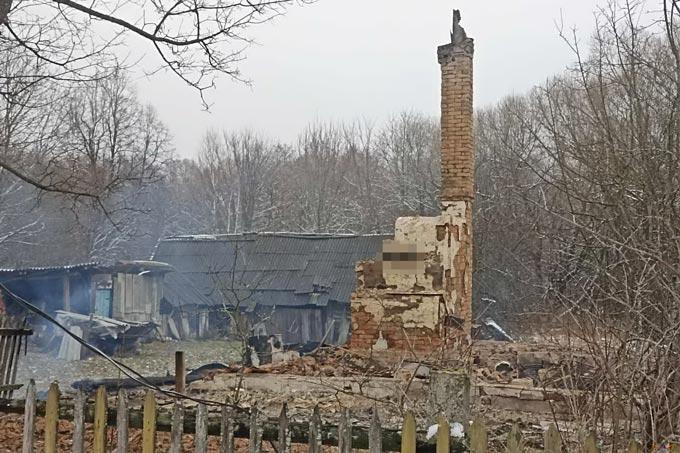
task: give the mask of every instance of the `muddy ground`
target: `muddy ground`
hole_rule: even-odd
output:
[[[161,376],[174,374],[174,355],[177,350],[185,351],[186,368],[191,369],[208,363],[217,362],[228,364],[238,361],[240,354],[240,343],[231,341],[218,340],[188,341],[156,341],[142,345],[138,355],[129,357],[115,357],[145,376]],[[70,387],[73,382],[87,378],[92,379],[125,377],[118,369],[101,357],[93,357],[78,361],[67,361],[56,358],[56,353],[44,353],[29,345],[27,355],[20,355],[16,383],[25,384],[31,378],[35,380],[38,391],[46,391],[50,383],[57,380],[62,388]]]

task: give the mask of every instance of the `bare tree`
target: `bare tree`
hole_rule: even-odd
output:
[[[288,208],[290,215],[286,220],[286,227],[292,231],[317,232],[347,232],[350,226],[346,202],[348,194],[345,178],[347,167],[344,157],[344,147],[342,127],[332,124],[317,123],[307,127],[299,136],[295,155],[286,168],[286,177],[290,183],[288,195],[290,204]]]
[[[256,133],[247,130],[235,133],[223,132],[221,137],[213,131],[209,131],[204,137],[199,161],[206,198],[213,221],[213,226],[217,231],[232,232],[254,231],[262,228],[272,208],[271,194],[266,189],[274,181],[278,165],[286,156],[280,148],[276,148]]]
[[[439,130],[436,120],[413,112],[403,112],[390,119],[379,135],[377,148],[388,176],[385,202],[390,206],[397,215],[416,213],[420,215],[430,215],[439,211],[439,203],[438,199],[440,175],[438,160],[439,152]]]
[[[120,58],[132,45],[141,44],[149,46],[159,57],[158,69],[168,70],[199,92],[205,105],[204,91],[214,86],[216,76],[223,75],[243,81],[237,64],[245,58],[245,50],[252,41],[248,33],[251,26],[261,24],[283,14],[291,5],[307,3],[312,0],[263,0],[243,2],[216,0],[193,2],[140,2],[129,0],[114,3],[99,1],[84,3],[68,0],[28,0],[22,1],[0,0],[0,46],[5,61],[28,57],[39,70],[26,66],[20,73],[0,73],[0,85],[19,79],[28,86],[49,79],[70,83],[98,81],[118,74],[125,65]],[[72,180],[66,181],[45,177],[45,172],[52,174],[60,172],[51,167],[37,169],[11,159],[5,150],[0,156],[0,167],[27,183],[43,191],[60,193],[75,197],[100,198],[100,193],[72,185]]]
[[[611,437],[616,451],[617,442],[640,429],[648,446],[679,436],[680,383],[678,379],[680,338],[680,269],[678,209],[680,205],[680,67],[675,44],[680,16],[676,2],[665,2],[660,16],[650,10],[648,2],[611,2],[599,11],[596,31],[586,55],[575,38],[567,37],[577,61],[565,75],[555,78],[522,99],[512,99],[479,118],[480,140],[489,147],[489,154],[480,161],[489,167],[502,160],[499,170],[490,172],[478,187],[483,200],[477,210],[486,208],[502,214],[503,229],[495,238],[485,237],[485,244],[517,244],[503,270],[541,301],[543,314],[553,314],[550,323],[565,334],[555,339],[575,355],[586,353],[590,363],[590,374],[580,379],[566,369],[568,377],[559,384],[587,390],[575,406],[584,425],[598,429]],[[497,206],[507,202],[507,211]]]

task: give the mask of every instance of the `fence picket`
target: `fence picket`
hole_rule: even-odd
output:
[[[437,438],[436,453],[449,453],[450,449],[450,425],[446,419],[446,418],[440,415],[438,418],[438,425]]]
[[[348,409],[344,409],[341,414],[341,415],[338,427],[338,449],[339,453],[351,453],[352,430],[351,423],[350,414]]]
[[[322,431],[321,420],[319,407],[317,404],[313,410],[313,414],[309,426],[309,453],[321,453],[322,449],[322,436],[321,438]]]
[[[471,453],[487,453],[488,446],[487,433],[486,425],[482,419],[478,417],[473,422],[470,428],[470,443]]]
[[[600,450],[597,444],[597,439],[594,433],[591,432],[584,440],[582,449],[583,453],[599,453]]]
[[[50,385],[45,408],[44,453],[57,453],[60,392],[57,382]],[[157,404],[154,392],[147,390],[144,401],[142,427],[142,453],[154,453],[157,424],[167,427],[165,418],[157,420]],[[107,451],[107,397],[105,387],[99,386],[95,396],[93,453],[103,453]],[[27,386],[24,408],[24,419],[22,453],[33,453],[35,431],[36,399],[35,381],[31,380]],[[72,452],[84,453],[85,421],[87,414],[87,395],[80,389],[73,400],[73,423]],[[117,444],[116,453],[128,453],[130,415],[126,391],[120,388],[117,400]],[[374,407],[368,431],[364,428],[354,441],[358,441],[362,448],[366,448],[366,439],[369,453],[382,452],[382,429],[378,410]],[[277,452],[291,453],[292,435],[299,436],[299,428],[294,425],[292,430],[287,404],[283,404],[278,420],[278,439]],[[209,414],[207,405],[200,403],[196,413],[195,446],[196,453],[208,453]],[[222,437],[220,453],[233,453],[235,432],[232,410],[227,401],[222,408],[220,427]],[[255,404],[250,411],[249,453],[261,453],[264,430],[261,410]],[[489,447],[485,422],[480,418],[476,418],[468,430],[470,453],[487,453]],[[341,411],[337,432],[338,452],[343,453],[352,453],[353,429],[349,409]],[[401,432],[401,453],[415,453],[417,446],[416,422],[413,413],[409,411],[404,416]],[[173,409],[170,453],[181,453],[184,417],[184,405],[177,399]],[[324,435],[318,404],[314,409],[309,425],[309,453],[321,453]],[[505,453],[539,452],[526,446],[519,425],[515,422],[507,438]],[[449,452],[451,447],[450,425],[443,415],[437,418],[436,452],[441,453]],[[551,424],[544,434],[544,453],[562,453],[562,441],[560,433],[555,425]],[[579,453],[600,453],[597,436],[591,432],[581,443]],[[629,453],[643,453],[643,447],[632,439],[625,450]],[[334,441],[334,430],[331,426],[326,438]],[[267,439],[274,442],[267,426]],[[133,417],[132,424],[138,423],[139,418]],[[61,409],[68,409],[68,404]]]
[[[377,407],[374,407],[369,430],[369,453],[382,453],[382,430],[381,426],[378,412]]]
[[[59,416],[58,412],[59,408],[59,403],[60,391],[57,383],[53,382],[49,388],[46,406],[45,425],[45,453],[57,453],[57,427]]]
[[[142,453],[154,453],[155,449],[156,425],[156,401],[154,393],[150,390],[147,390],[144,401],[143,418],[142,443]]]
[[[128,433],[129,418],[128,413],[128,405],[127,394],[125,390],[121,388],[118,393],[116,421],[117,431],[117,444],[116,453],[128,453],[128,444],[129,440]]]
[[[228,401],[226,401],[222,409],[221,420],[221,440],[220,453],[234,453],[234,438],[233,421],[232,417],[231,408],[227,405]]]
[[[415,419],[412,413],[410,411],[406,413],[403,421],[402,430],[401,449],[401,453],[416,453],[416,426]]]
[[[524,444],[521,431],[517,423],[515,423],[512,428],[508,436],[506,448],[506,453],[524,453]]]
[[[35,422],[36,396],[35,383],[33,379],[31,379],[26,390],[26,396],[24,414],[22,453],[33,453]]]
[[[171,422],[171,442],[170,453],[182,453],[182,439],[183,431],[184,411],[183,402],[180,400],[175,400]]]
[[[195,434],[195,453],[207,453],[208,429],[208,416],[207,405],[200,403],[197,410]]]
[[[545,453],[561,453],[561,438],[559,433],[555,425],[551,424],[548,429],[544,434],[544,449]]]
[[[249,453],[261,453],[261,444],[262,432],[259,425],[259,410],[256,405],[251,408],[250,421]]]
[[[84,453],[85,415],[86,396],[82,390],[79,389],[74,399],[74,418],[73,422],[74,426],[73,434],[72,449],[72,453]]]
[[[279,441],[278,450],[279,453],[290,453],[291,449],[291,436],[289,428],[289,421],[287,413],[287,405],[285,402],[282,407],[281,412],[279,418],[279,430],[278,443]]]
[[[628,453],[643,453],[643,451],[642,447],[637,441],[633,440],[631,440],[628,449]]]
[[[100,386],[96,391],[94,413],[94,432],[93,453],[106,453],[106,445],[107,407],[107,394],[104,386]]]

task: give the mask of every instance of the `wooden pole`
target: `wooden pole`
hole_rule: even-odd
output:
[[[171,441],[170,453],[182,453],[182,441],[184,418],[184,411],[183,402],[180,400],[176,400],[174,404],[172,416]]]
[[[291,453],[291,438],[289,428],[289,421],[287,413],[287,405],[288,404],[284,403],[281,410],[279,418],[279,432],[278,449],[278,453]]]
[[[470,430],[470,449],[471,453],[487,453],[488,444],[487,443],[487,432],[485,424],[483,420],[479,417],[474,420]]]
[[[59,416],[59,401],[60,391],[57,383],[53,382],[49,388],[47,400],[45,420],[45,453],[57,453],[57,427]]]
[[[436,453],[448,453],[450,450],[450,426],[448,422],[445,417],[440,415],[438,419],[437,443],[436,448]]]
[[[413,414],[409,411],[406,415],[403,421],[402,430],[401,449],[401,453],[416,453],[416,423]]]
[[[339,453],[351,453],[352,430],[350,414],[348,409],[341,410],[342,411],[338,428],[338,449]]]
[[[512,428],[508,436],[506,451],[508,453],[524,453],[524,443],[519,425],[516,422],[512,427]]]
[[[322,449],[322,422],[321,422],[319,406],[317,404],[313,411],[312,417],[310,421],[308,433],[308,439],[309,453],[321,453]]]
[[[36,396],[35,383],[33,379],[31,379],[28,384],[25,404],[24,415],[23,440],[22,453],[33,453],[34,429],[36,406]]]
[[[127,395],[125,389],[120,389],[118,395],[116,420],[117,426],[117,448],[116,453],[127,453],[129,440],[128,435],[128,428],[129,424],[128,413]]]
[[[222,409],[220,425],[221,442],[220,449],[220,453],[234,453],[234,427],[231,408],[226,404]],[[227,399],[225,403],[229,403]]]
[[[186,372],[184,351],[175,351],[175,388],[176,392],[181,393],[185,393]]]
[[[74,425],[72,449],[72,453],[85,453],[84,445],[85,425],[85,409],[87,398],[85,394],[82,390],[79,390],[74,400]]]
[[[208,443],[208,414],[207,407],[204,403],[199,403],[196,418],[195,437],[194,435],[195,443],[195,453],[207,453]]]
[[[249,429],[250,433],[249,438],[249,453],[261,453],[261,448],[262,434],[259,417],[259,410],[256,404],[251,409]]]
[[[551,424],[547,431],[545,432],[544,437],[544,447],[545,453],[562,453],[561,440],[560,435],[555,425]]]
[[[378,407],[374,407],[369,430],[369,453],[382,453],[382,430],[378,413],[377,408]]]
[[[63,309],[66,311],[71,311],[70,288],[70,279],[69,275],[64,275],[63,278]]]
[[[143,422],[142,441],[142,453],[154,453],[155,449],[156,425],[156,400],[153,391],[147,390],[144,402]]]
[[[94,422],[94,432],[93,453],[106,453],[106,446],[107,408],[107,394],[104,386],[100,386],[97,390],[95,397]]]

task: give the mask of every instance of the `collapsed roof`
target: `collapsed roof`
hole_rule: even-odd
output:
[[[355,265],[358,261],[377,258],[381,250],[383,240],[392,237],[385,235],[346,235],[279,233],[246,233],[229,235],[176,236],[160,241],[152,258],[172,265],[176,271],[165,276],[164,298],[174,306],[189,304],[238,306],[247,310],[252,309],[257,305],[274,306],[314,306],[323,307],[332,302],[348,304],[352,293],[356,287]]]

